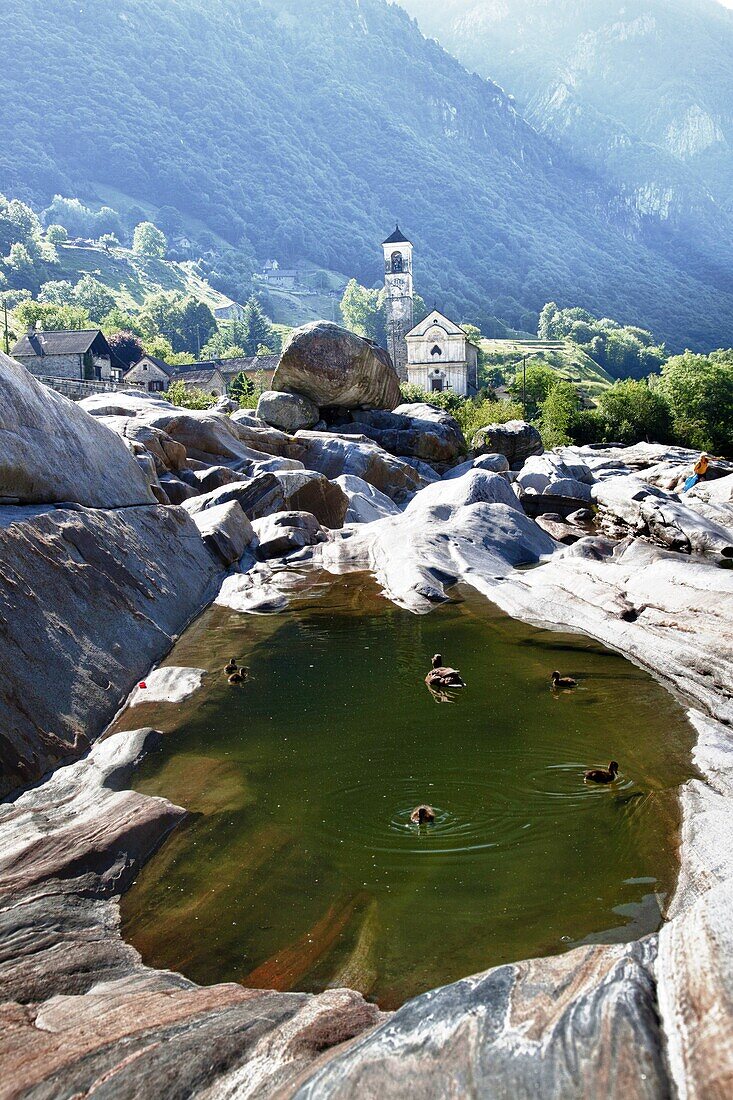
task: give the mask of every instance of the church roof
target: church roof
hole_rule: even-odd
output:
[[[385,245],[403,243],[412,244],[403,234],[398,225],[396,225],[395,231],[382,243]]]
[[[466,335],[465,330],[448,318],[438,310],[434,309],[427,314],[425,318],[416,325],[406,334],[407,338],[424,336],[430,328],[437,324],[437,325],[445,330],[446,334],[453,335]]]

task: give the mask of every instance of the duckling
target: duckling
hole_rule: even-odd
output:
[[[420,825],[435,821],[435,813],[432,807],[426,804],[415,807],[410,816],[411,822]]]
[[[569,676],[563,676],[557,671],[553,671],[551,679],[552,679],[552,688],[556,690],[559,689],[569,689],[577,686],[577,680]]]
[[[432,659],[432,668],[425,678],[425,682],[429,688],[464,688],[466,685],[461,676],[458,670],[448,667],[442,666],[443,657],[439,654],[435,654]]]
[[[228,674],[232,674],[236,672],[238,668],[236,660],[233,656],[225,666],[224,671]]]
[[[243,683],[246,679],[246,670],[240,669],[230,674],[228,678],[228,683],[233,685]]]
[[[596,769],[587,771],[584,776],[584,781],[599,784],[608,784],[612,783],[616,780],[619,768],[619,764],[615,761],[611,761],[608,769]]]

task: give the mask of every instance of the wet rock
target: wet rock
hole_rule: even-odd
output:
[[[96,508],[111,508],[155,503],[148,476],[143,472],[128,448],[116,435],[89,415],[82,407],[39,383],[23,366],[0,352],[0,407],[2,411],[2,431],[0,435],[0,497],[30,504],[70,501]]]
[[[308,398],[318,407],[393,409],[400,401],[399,380],[387,352],[372,343],[332,323],[318,321],[294,330],[277,366],[272,383],[272,389],[300,394]]]
[[[320,419],[319,407],[302,394],[287,392],[265,391],[259,398],[257,406],[257,416],[268,424],[287,433],[293,434],[300,429],[308,429],[314,427]]]
[[[465,455],[467,448],[458,422],[446,411],[424,403],[399,405],[393,412],[377,411],[357,411],[353,413],[353,424],[341,425],[338,430],[342,433],[360,434],[372,439],[388,452],[396,456],[413,457],[444,468],[453,465],[460,456]]]
[[[237,501],[232,500],[209,508],[194,515],[194,521],[205,543],[218,557],[226,568],[241,558],[248,546],[253,542],[255,535],[252,525]]]
[[[312,514],[300,511],[283,512],[254,521],[253,527],[259,541],[256,552],[257,556],[260,560],[266,560],[287,555],[292,552],[325,540],[327,536],[324,530]]]
[[[294,436],[298,449],[298,455],[308,469],[319,471],[331,480],[343,474],[352,474],[366,481],[400,505],[404,503],[420,488],[426,484],[426,479],[408,462],[391,455],[373,441],[363,437],[344,437],[331,434],[300,431]]]
[[[369,523],[386,516],[399,514],[400,508],[392,499],[361,478],[350,474],[343,474],[333,480],[340,486],[348,498],[349,504],[344,523]]]
[[[543,454],[544,449],[539,431],[532,425],[523,421],[511,421],[504,424],[494,424],[483,427],[473,436],[472,449],[476,455],[501,453],[506,456],[512,469],[519,469],[530,456]]]

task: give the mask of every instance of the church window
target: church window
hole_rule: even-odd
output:
[[[403,259],[402,255],[398,250],[392,253],[391,259],[392,271],[394,273],[403,273]]]
[[[439,345],[435,344],[431,350],[431,356],[435,357],[438,356],[442,356],[442,350]]]

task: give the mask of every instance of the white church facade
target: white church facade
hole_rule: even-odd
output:
[[[478,349],[469,340],[465,331],[459,326],[437,310],[433,310],[406,335],[407,355],[407,381],[429,392],[449,390],[461,396],[471,396],[477,392]]]
[[[401,381],[415,384],[429,392],[448,390],[462,396],[471,396],[477,392],[478,349],[469,341],[465,330],[435,309],[414,326],[413,246],[396,225],[395,231],[383,242],[386,304],[387,345],[395,368]]]

